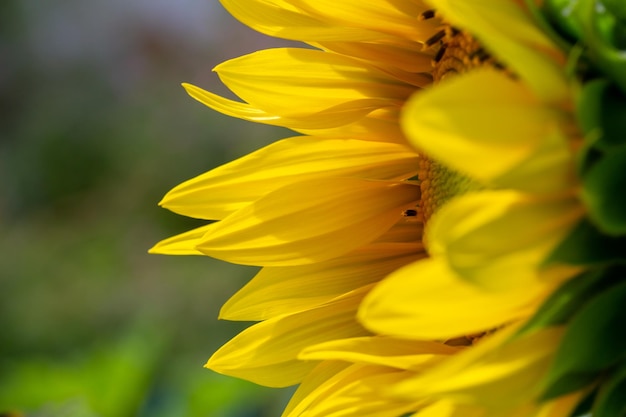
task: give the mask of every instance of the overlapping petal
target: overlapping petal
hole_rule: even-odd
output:
[[[263,110],[286,117],[297,118],[333,108],[353,104],[355,108],[362,107],[366,108],[393,106],[397,106],[413,92],[414,88],[399,81],[372,66],[349,57],[317,50],[294,48],[277,48],[260,51],[227,61],[217,66],[215,70],[225,85],[246,102]]]
[[[249,380],[262,385],[277,387],[294,385],[300,382],[315,366],[315,362],[298,360],[298,354],[304,347],[337,339],[364,336],[369,334],[355,319],[355,311],[362,297],[371,288],[367,286],[352,292],[319,307],[291,315],[278,316],[249,327],[220,348],[209,360],[205,366],[217,372]]]
[[[451,23],[468,31],[479,39],[486,48],[529,85],[533,92],[545,102],[560,104],[572,100],[572,90],[563,68],[565,64],[565,56],[537,26],[520,4],[510,0],[433,0],[428,1],[441,12]]]
[[[536,285],[507,291],[489,292],[466,282],[451,270],[444,260],[439,258],[432,258],[419,261],[404,267],[393,273],[375,287],[362,303],[359,313],[359,317],[366,327],[375,333],[424,340],[434,339],[445,340],[485,332],[528,316],[536,307],[538,302],[549,290],[541,285]]]
[[[399,401],[389,402],[387,398],[379,388],[392,385],[407,378],[408,372],[387,367],[358,364],[354,364],[333,374],[326,372],[329,366],[327,365],[312,371],[308,378],[304,380],[285,411],[283,417],[305,416],[310,417],[344,417],[356,415],[367,417],[395,417],[409,413],[418,408],[419,404],[411,401]],[[322,375],[328,379],[322,380]]]
[[[357,27],[406,38],[413,41],[425,41],[437,30],[436,23],[432,24],[428,22],[416,26],[416,17],[429,8],[421,1],[400,2],[391,0],[373,0],[366,2],[355,0],[346,0],[339,2],[328,0],[291,0],[290,2],[311,15],[325,22],[331,22],[340,27]]]
[[[306,265],[286,267],[265,267],[247,284],[225,303],[220,312],[220,318],[231,320],[263,320],[282,314],[291,314],[312,308],[361,286],[379,281],[394,270],[426,255],[417,243],[373,243],[343,256],[323,262]]]
[[[566,118],[558,111],[544,106],[522,85],[502,73],[492,69],[482,69],[450,80],[440,84],[435,88],[417,94],[406,104],[402,120],[405,131],[413,144],[434,159],[477,180],[489,183],[511,170],[526,160],[542,146],[543,139],[551,134],[558,122]],[[558,167],[562,170],[568,170],[567,159]],[[566,145],[562,144],[558,151]]]
[[[380,40],[381,34],[374,31],[353,26],[339,26],[315,17],[292,5],[292,2],[284,0],[249,0],[245,1],[235,0],[219,0],[229,13],[248,26],[266,35],[300,41],[373,41]]]
[[[463,278],[492,290],[509,290],[532,286],[546,277],[540,266],[542,262],[566,235],[583,215],[583,209],[575,198],[567,195],[561,196],[539,197],[511,190],[474,192],[454,199],[436,213],[431,220],[426,237],[429,252],[436,257],[443,257],[451,269]],[[557,280],[573,276],[579,269],[565,268],[551,278]]]
[[[213,226],[209,224],[180,234],[163,240],[158,243],[148,251],[150,253],[157,254],[180,255],[203,255],[196,247],[203,237]]]
[[[316,178],[338,176],[368,178],[386,180],[397,180],[411,177],[416,174],[417,156],[414,151],[399,145],[381,142],[369,142],[365,143],[355,140],[325,140],[312,137],[296,137],[276,142],[268,146],[183,183],[174,188],[163,199],[159,205],[186,216],[212,220],[221,219],[251,203],[268,193],[295,182]]]
[[[432,369],[427,373],[417,375],[391,388],[398,395],[410,398],[422,398],[426,396],[432,396],[436,398],[449,398],[462,403],[473,403],[490,408],[505,410],[530,402],[539,394],[537,382],[545,372],[547,366],[554,355],[555,349],[563,334],[563,327],[548,328],[521,338],[507,340],[516,328],[512,327],[499,333]]]
[[[288,185],[270,193],[251,204],[221,220],[203,238],[198,247],[200,251],[213,257],[243,264],[269,266],[291,266],[323,261],[340,256],[372,241],[392,227],[399,219],[403,210],[414,205],[419,197],[419,188],[413,184],[391,181],[374,181],[355,178],[321,178]]]
[[[299,358],[306,360],[341,360],[353,363],[360,363],[374,365],[380,365],[404,370],[421,371],[440,362],[443,358],[458,352],[459,348],[432,341],[420,341],[381,336],[363,337],[338,340],[307,347],[300,353]]]
[[[404,100],[418,87],[428,85],[431,81],[430,77],[418,74],[407,76],[406,81],[360,60],[343,55],[316,50],[293,48],[277,48],[257,52],[224,62],[215,68],[222,81],[245,102],[233,101],[188,84],[182,84],[191,96],[206,105],[225,114],[251,121],[297,129],[314,129],[333,128],[358,121],[377,109],[399,108]]]

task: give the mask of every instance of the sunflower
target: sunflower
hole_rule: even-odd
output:
[[[219,349],[208,361],[207,368],[275,388],[300,384],[284,416],[567,416],[592,409],[600,416],[620,415],[625,405],[619,393],[626,382],[622,304],[626,299],[623,271],[626,225],[623,189],[626,177],[619,168],[626,158],[622,127],[626,109],[619,51],[625,40],[623,9],[613,1],[589,14],[591,1],[581,1],[567,20],[559,2],[534,3],[509,0],[376,0],[372,2],[311,0],[222,0],[223,5],[240,21],[263,34],[304,42],[308,47],[263,50],[225,62],[215,68],[222,82],[242,100],[234,101],[185,83],[184,87],[193,98],[222,113],[245,120],[290,128],[301,135],[284,139],[177,186],[159,204],[180,214],[214,222],[163,241],[150,250],[154,253],[206,255],[240,264],[262,266],[262,270],[221,308],[221,319],[258,321]]]

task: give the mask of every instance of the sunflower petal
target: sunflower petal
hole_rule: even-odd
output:
[[[201,239],[214,225],[209,224],[180,234],[163,240],[158,243],[148,251],[153,254],[182,255],[204,255],[195,248]]]
[[[270,193],[219,222],[203,238],[197,249],[210,256],[235,263],[266,266],[289,266],[323,261],[340,256],[374,240],[395,224],[401,216],[403,209],[413,206],[419,197],[419,188],[412,184],[388,181],[371,181],[354,178],[324,178],[291,184]]]
[[[574,172],[574,156],[567,137],[556,128],[545,135],[537,148],[532,155],[510,170],[493,181],[493,185],[498,188],[510,188],[535,193],[559,193],[572,188],[575,183]]]
[[[426,50],[425,52],[422,45],[417,43],[401,44],[396,45],[383,43],[357,42],[320,42],[319,46],[323,48],[340,54],[363,59],[380,68],[394,67],[412,73],[430,73],[432,69],[433,52]]]
[[[411,142],[428,155],[453,169],[478,180],[490,181],[512,169],[531,155],[559,117],[557,113],[539,104],[522,85],[495,70],[483,69],[450,79],[429,90],[414,95],[406,105],[402,118],[402,123]]]
[[[374,179],[389,180],[409,178],[415,174],[418,163],[418,157],[413,151],[400,145],[381,142],[366,142],[354,140],[326,140],[309,137],[296,137],[279,141],[259,150],[183,183],[171,190],[159,204],[177,213],[192,217],[207,219],[221,219],[251,203],[266,194],[294,182],[315,178],[336,176],[363,177]]]
[[[292,396],[281,417],[296,416],[301,416],[299,412],[294,410],[301,408],[308,404],[316,391],[322,386],[342,371],[351,365],[348,363],[337,361],[323,361],[318,364],[304,379]]]
[[[379,334],[419,339],[438,339],[442,340],[479,333],[492,329],[530,314],[536,300],[543,294],[542,288],[537,286],[515,291],[494,293],[485,291],[465,282],[454,274],[446,265],[444,259],[430,258],[415,262],[393,273],[375,287],[362,303],[359,313],[359,319],[369,329]]]
[[[547,102],[560,102],[571,99],[571,90],[563,68],[565,64],[565,57],[531,19],[529,15],[516,2],[508,0],[437,0],[431,2],[451,23],[468,31],[478,38],[482,44],[509,68],[527,82],[536,96]],[[491,86],[485,91],[495,88]]]
[[[257,123],[261,123],[269,125],[287,127],[295,130],[314,129],[331,129],[357,121],[376,109],[390,105],[387,101],[382,101],[378,99],[361,99],[338,105],[319,111],[297,115],[285,116],[267,112],[249,104],[230,100],[209,92],[198,87],[186,83],[182,85],[191,97],[211,108],[226,115]]]
[[[354,363],[361,363],[386,366],[406,370],[419,371],[428,366],[432,366],[444,357],[456,353],[459,348],[435,342],[410,340],[380,336],[365,337],[337,340],[323,343],[306,348],[300,353],[299,358],[305,360],[342,360]]]
[[[248,380],[263,385],[275,387],[289,386],[299,383],[310,370],[315,366],[315,362],[300,361],[296,357],[304,347],[335,339],[363,336],[368,334],[354,319],[356,309],[363,295],[370,288],[366,287],[351,293],[340,299],[314,309],[291,315],[280,316],[254,325],[240,333],[218,350],[209,360],[206,367],[220,373]]]
[[[263,50],[224,62],[215,68],[221,80],[238,96],[253,106],[283,117],[298,119],[314,115],[322,111],[336,108],[338,112],[347,110],[356,112],[361,109],[368,111],[388,106],[397,106],[413,92],[414,88],[359,60],[337,54],[316,50],[293,48],[278,48]]]
[[[225,303],[220,312],[220,318],[230,320],[248,320],[252,321],[263,320],[283,314],[290,314],[312,308],[329,301],[358,287],[378,281],[399,267],[407,264],[425,255],[418,243],[374,243],[341,257],[309,265],[285,267],[265,267],[252,280]]]
[[[426,8],[422,2],[415,1],[407,2],[401,2],[390,0],[372,0],[365,2],[357,0],[343,0],[339,2],[331,0],[292,0],[292,3],[301,9],[323,21],[335,22],[338,27],[346,26],[359,27],[408,39],[412,41],[422,42],[431,37],[438,29],[438,20],[416,24],[416,19]]]
[[[299,133],[321,137],[365,140],[372,141],[381,141],[402,144],[410,147],[406,138],[398,123],[399,115],[399,110],[391,108],[377,109],[355,122],[350,123],[327,128],[295,129]]]
[[[307,393],[306,397],[300,396],[296,390],[296,396],[300,401],[290,403],[282,417],[296,417],[300,416],[315,417],[347,417],[354,416],[357,409],[359,417],[396,417],[414,410],[418,406],[413,402],[396,401],[390,402],[378,387],[392,385],[407,378],[407,373],[386,367],[355,364],[339,372],[327,380],[312,388],[308,380],[305,380],[299,389],[304,389]],[[320,378],[315,378],[313,382],[318,382]]]
[[[219,0],[222,4],[233,16],[246,25],[264,34],[281,38],[303,41],[371,41],[380,40],[381,34],[367,29],[345,26],[339,26],[313,16],[291,5],[289,1],[277,0],[248,0],[244,2],[240,0]]]
[[[519,192],[508,191],[484,191],[455,198],[440,209],[431,219],[426,235],[429,250],[432,255],[445,257],[451,268],[462,277],[485,288],[496,290],[508,290],[530,286],[545,278],[543,272],[550,273],[549,269],[541,270],[540,265],[567,234],[583,214],[578,202],[572,197],[547,197],[541,198]],[[554,273],[562,279],[572,277],[578,268],[553,268]]]
[[[398,395],[410,398],[429,396],[436,398],[444,397],[478,403],[484,406],[506,410],[531,401],[541,388],[536,382],[542,377],[554,354],[555,349],[563,335],[563,328],[548,328],[511,341],[506,340],[515,328],[510,328],[495,335],[473,347],[458,354],[426,373],[417,375],[393,387],[392,391]]]

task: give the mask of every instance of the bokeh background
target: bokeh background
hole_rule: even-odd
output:
[[[253,268],[235,266],[203,257],[169,257],[147,254],[147,249],[159,240],[202,224],[156,207],[161,197],[176,184],[290,134],[280,129],[246,123],[220,115],[189,98],[179,84],[186,81],[228,95],[210,69],[220,62],[254,50],[286,44],[255,33],[230,17],[217,0],[1,0],[0,5],[0,415],[22,415],[30,417],[252,417],[279,416],[290,391],[269,389],[213,373],[202,366],[214,351],[248,323],[219,322],[216,318],[220,305],[257,271]]]

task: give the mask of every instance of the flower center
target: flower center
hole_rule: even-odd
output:
[[[498,62],[488,53],[484,49],[477,40],[466,32],[457,29],[448,25],[442,29],[426,41],[426,46],[439,48],[434,60],[433,78],[435,82],[439,82],[453,75],[466,72],[474,68],[489,66],[505,70],[504,66]]]
[[[418,172],[418,176],[420,183],[421,196],[420,203],[420,211],[422,219],[425,223],[437,209],[451,198],[469,191],[478,189],[477,184],[467,177],[442,165],[426,156],[420,155],[420,166]]]
[[[447,25],[426,41],[426,47],[438,48],[433,61],[433,79],[436,84],[449,77],[485,65],[503,69],[502,65],[495,61],[472,36],[449,25]],[[427,155],[421,154],[418,178],[420,182],[421,194],[419,213],[422,221],[426,223],[430,217],[440,206],[453,197],[480,188],[477,184],[464,175],[448,168],[431,159]],[[430,10],[421,15],[421,19],[428,19],[435,16],[435,12]]]

